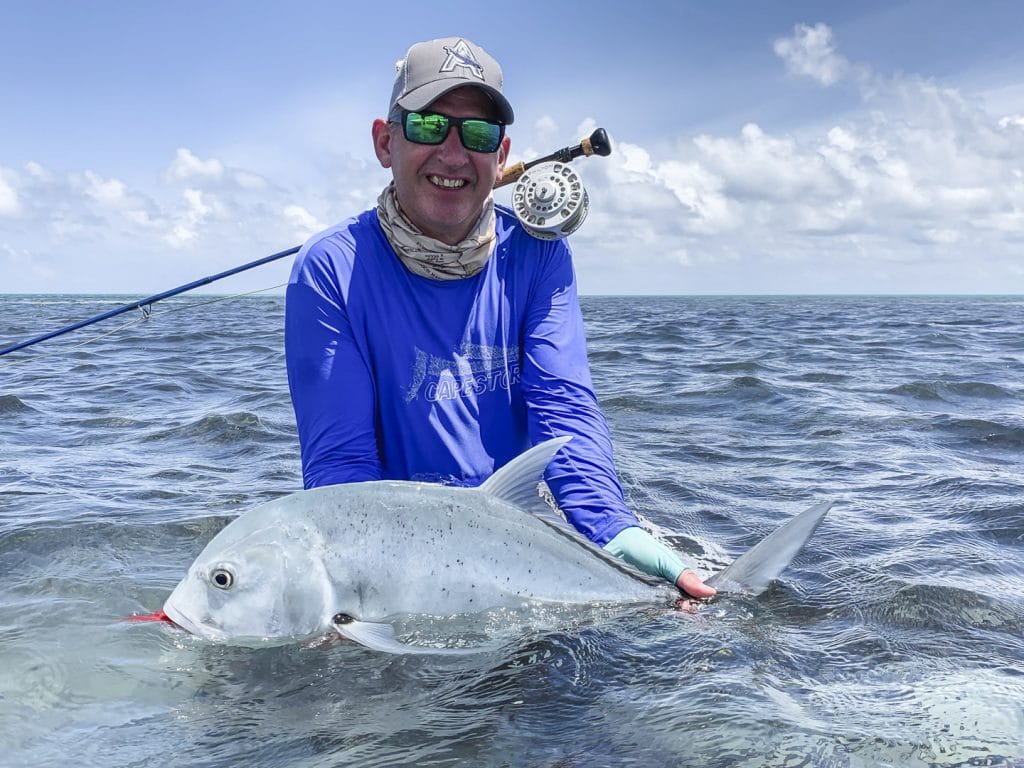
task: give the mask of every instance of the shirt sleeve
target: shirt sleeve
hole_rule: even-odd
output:
[[[604,549],[615,556],[620,558],[648,574],[662,577],[674,585],[686,567],[679,555],[663,543],[657,540],[646,531],[638,527],[629,527],[624,529],[605,545]]]
[[[587,356],[585,332],[578,300],[571,253],[564,240],[551,243],[540,260],[525,322],[522,385],[527,408],[530,441],[534,444],[554,436],[571,435],[573,439],[558,453],[545,474],[545,479],[555,499],[570,522],[593,542],[603,546],[625,528],[639,525],[635,515],[627,508],[616,473],[609,428],[593,389]]]
[[[301,250],[295,262],[286,295],[285,352],[289,386],[294,409],[301,450],[304,486],[308,488],[332,484],[381,479],[381,470],[375,434],[376,411],[373,378],[353,332],[338,267],[340,257],[344,257],[344,244],[321,241]]]

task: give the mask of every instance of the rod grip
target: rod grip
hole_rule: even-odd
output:
[[[527,170],[524,162],[521,161],[505,168],[501,177],[494,185],[494,189],[513,183],[519,179]]]

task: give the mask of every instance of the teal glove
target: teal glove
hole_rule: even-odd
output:
[[[646,531],[638,527],[629,527],[623,530],[603,547],[606,551],[648,574],[662,577],[674,585],[686,567],[678,555],[668,547],[655,539]]]

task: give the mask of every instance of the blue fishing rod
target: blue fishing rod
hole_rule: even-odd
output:
[[[526,163],[520,162],[505,168],[502,178],[496,182],[495,189],[517,181],[513,199],[516,215],[531,234],[542,239],[553,239],[566,236],[579,227],[585,217],[587,208],[585,190],[581,201],[573,198],[569,191],[573,184],[582,189],[576,177],[557,170],[553,163],[567,164],[579,156],[608,156],[611,152],[611,145],[604,128],[599,128],[578,144],[558,150],[553,153]],[[130,311],[139,310],[148,316],[149,308],[152,304],[239,273],[297,253],[302,246],[294,247],[236,267],[124,305],[53,331],[18,343],[0,350],[0,357]],[[530,178],[527,171],[535,170],[536,177]]]
[[[156,302],[194,289],[256,267],[297,253],[302,246],[295,246],[288,249],[216,274],[199,279],[189,283],[119,307],[42,335],[24,341],[0,350],[0,356],[25,348],[136,309],[146,312],[145,308]]]

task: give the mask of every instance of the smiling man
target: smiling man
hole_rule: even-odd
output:
[[[285,339],[289,383],[298,426],[305,487],[381,479],[402,479],[475,486],[531,445],[563,434],[573,437],[550,464],[544,478],[566,517],[585,537],[648,572],[662,576],[693,597],[714,594],[674,553],[645,532],[626,505],[615,470],[608,426],[593,393],[570,248],[564,241],[541,241],[526,233],[509,210],[495,206],[491,193],[508,157],[510,142],[504,131],[514,119],[497,62],[480,47],[459,37],[414,44],[400,63],[386,117],[372,122],[375,157],[394,177],[373,208],[310,238],[295,260],[287,295]]]

